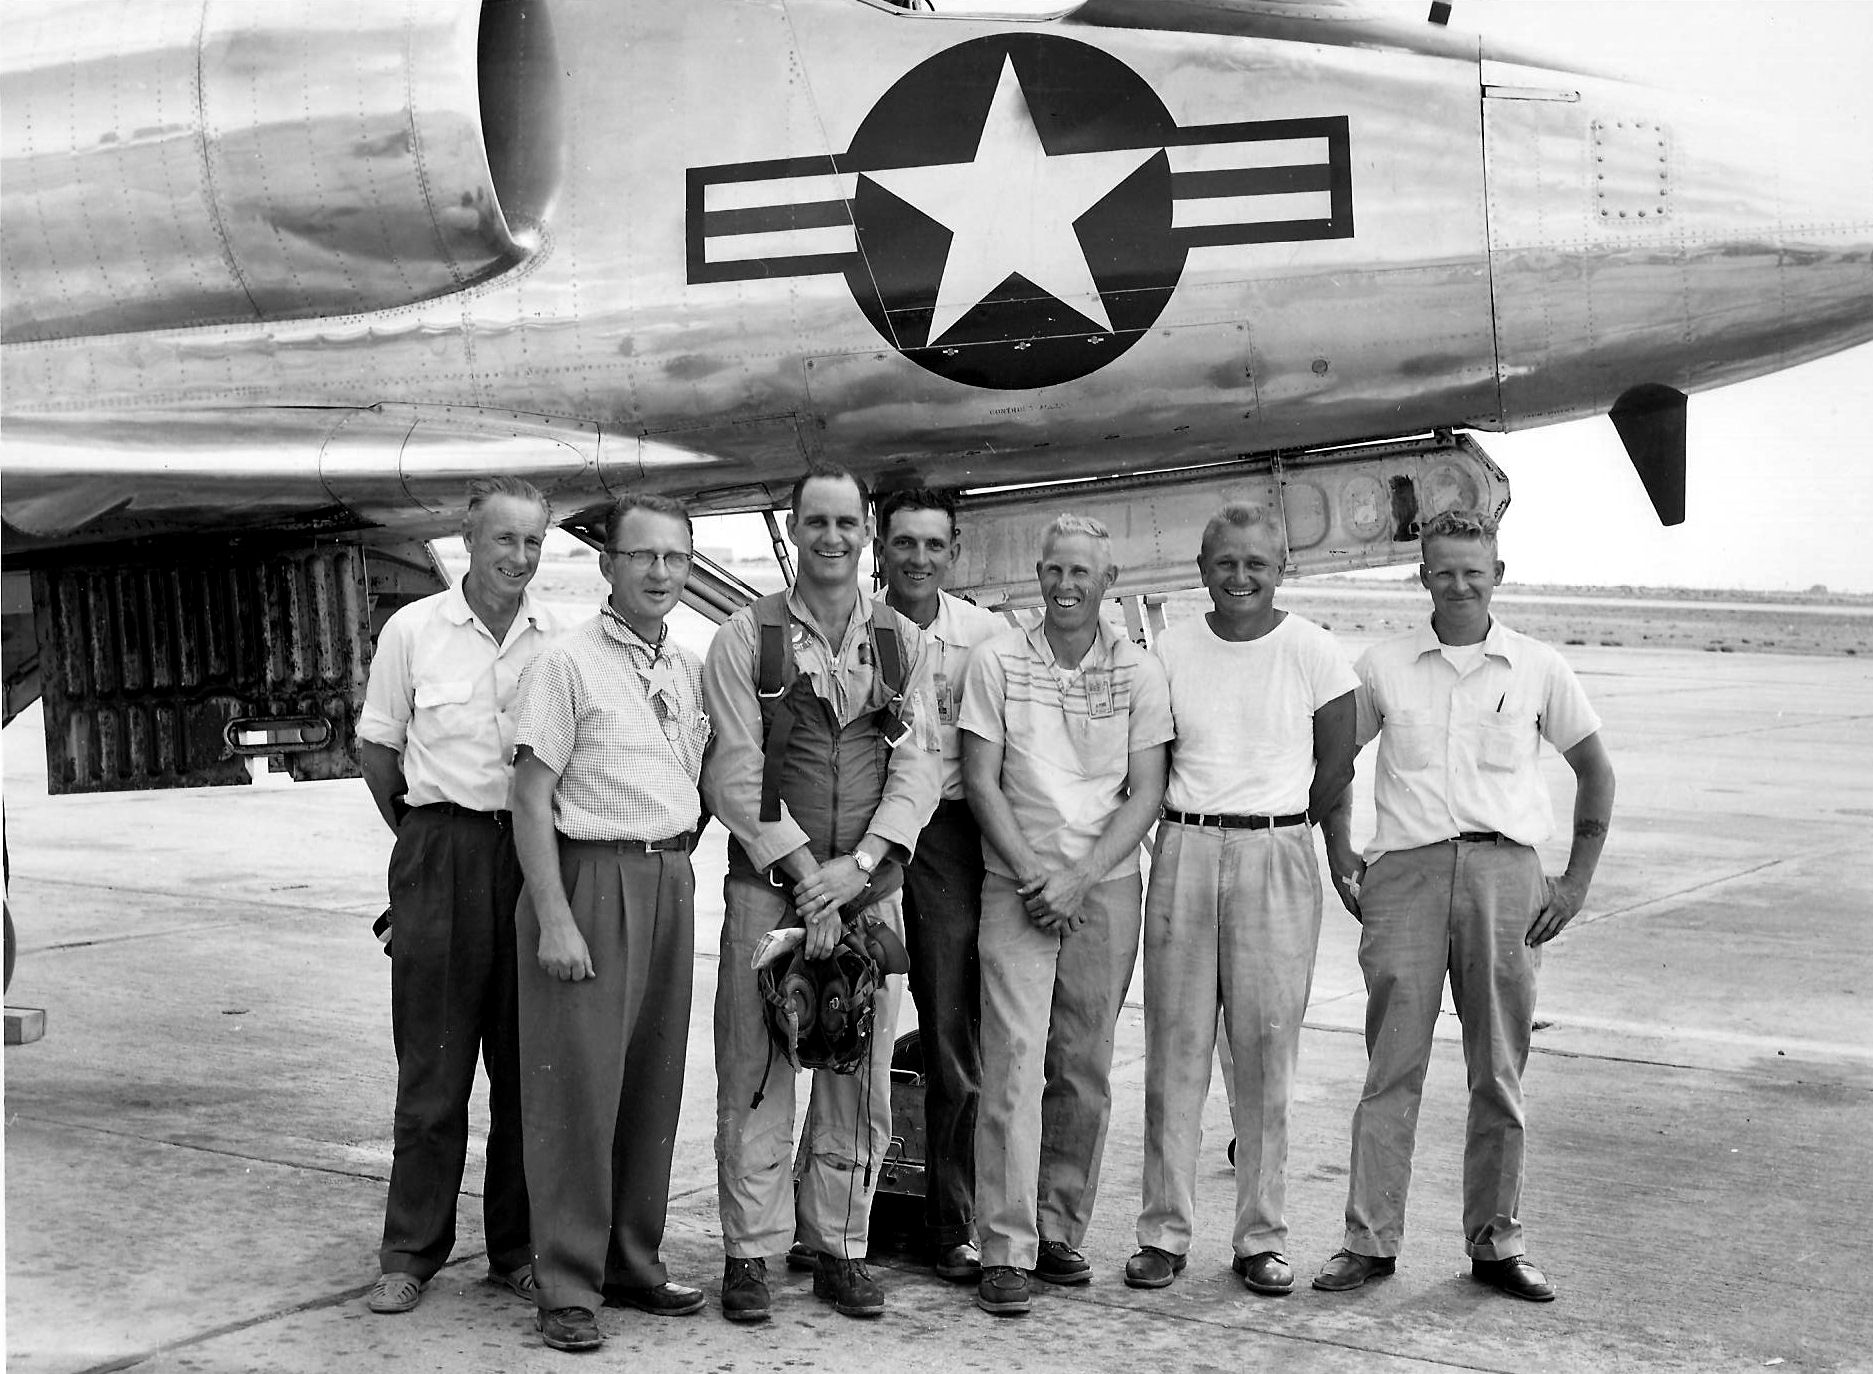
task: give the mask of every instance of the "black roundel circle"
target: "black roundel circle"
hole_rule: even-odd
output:
[[[843,164],[859,172],[852,207],[859,248],[845,274],[856,302],[884,339],[917,364],[947,379],[984,388],[1028,390],[1087,376],[1126,350],[1160,317],[1182,273],[1186,248],[1172,233],[1171,172],[1165,146],[1175,135],[1174,120],[1149,85],[1127,65],[1090,44],[1046,34],[1018,33],[976,39],[945,50],[910,70],[881,97],[856,131]]]

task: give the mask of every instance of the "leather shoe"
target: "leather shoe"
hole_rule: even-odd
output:
[[[817,1252],[804,1241],[795,1241],[786,1253],[785,1262],[788,1270],[812,1273],[817,1267]]]
[[[699,1311],[705,1306],[705,1298],[701,1289],[667,1281],[653,1287],[632,1287],[621,1285],[606,1285],[604,1292],[606,1299],[653,1315],[670,1317],[690,1315]]]
[[[1389,1275],[1395,1272],[1396,1258],[1365,1255],[1342,1248],[1330,1258],[1312,1280],[1312,1287],[1324,1291],[1345,1291],[1358,1288],[1372,1278]]]
[[[597,1326],[593,1312],[581,1307],[567,1307],[536,1313],[536,1325],[546,1346],[561,1351],[584,1351],[598,1348],[603,1342],[603,1337]]]
[[[979,1282],[982,1272],[978,1248],[973,1243],[964,1242],[940,1250],[936,1257],[933,1267],[937,1276],[943,1279],[956,1282]]]
[[[771,1301],[767,1283],[766,1262],[761,1258],[741,1258],[729,1256],[726,1261],[721,1291],[721,1305],[724,1318],[737,1322],[757,1322],[767,1320],[771,1314]]]
[[[1236,1256],[1232,1262],[1232,1268],[1250,1290],[1259,1294],[1277,1296],[1289,1294],[1294,1286],[1292,1270],[1284,1255],[1275,1251],[1264,1251],[1248,1256]]]
[[[1127,1262],[1124,1275],[1125,1285],[1135,1289],[1159,1289],[1169,1286],[1177,1275],[1183,1271],[1187,1263],[1187,1255],[1173,1254],[1155,1246],[1142,1246]]]
[[[1018,1269],[1008,1266],[988,1266],[983,1269],[976,1300],[979,1309],[997,1316],[1023,1315],[1031,1309],[1031,1298],[1027,1276]]]
[[[1091,1267],[1080,1252],[1063,1241],[1041,1239],[1034,1276],[1052,1284],[1069,1286],[1090,1283]]]
[[[1472,1259],[1472,1277],[1511,1296],[1534,1302],[1549,1302],[1555,1299],[1555,1289],[1538,1268],[1524,1256],[1518,1255],[1492,1260]]]

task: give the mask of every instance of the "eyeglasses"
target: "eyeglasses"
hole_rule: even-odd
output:
[[[688,573],[693,561],[691,553],[679,551],[662,552],[646,549],[614,549],[608,551],[612,558],[625,560],[633,571],[641,573],[649,571],[653,565],[661,561],[665,569],[673,576],[682,576]]]

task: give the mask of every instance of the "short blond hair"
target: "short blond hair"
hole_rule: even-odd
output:
[[[1044,559],[1058,538],[1070,535],[1083,535],[1099,540],[1109,561],[1111,554],[1111,541],[1108,527],[1096,518],[1072,513],[1061,513],[1049,524],[1043,534],[1040,556]]]
[[[1208,561],[1215,540],[1228,528],[1244,529],[1260,527],[1274,535],[1280,546],[1282,563],[1286,565],[1289,555],[1289,546],[1285,530],[1274,514],[1265,506],[1244,501],[1227,504],[1205,524],[1200,545],[1200,559]]]
[[[1434,515],[1420,526],[1421,551],[1434,539],[1483,542],[1495,554],[1498,542],[1498,522],[1480,511],[1461,508],[1454,508]]]

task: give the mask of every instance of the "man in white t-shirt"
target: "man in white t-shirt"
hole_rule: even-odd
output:
[[[1142,1209],[1125,1281],[1133,1288],[1165,1288],[1185,1266],[1192,1233],[1202,1108],[1208,1092],[1220,1004],[1230,1051],[1237,1187],[1232,1267],[1251,1291],[1274,1296],[1292,1291],[1284,1212],[1288,1115],[1321,918],[1322,892],[1309,821],[1324,818],[1353,777],[1356,678],[1345,655],[1326,630],[1273,604],[1288,556],[1284,532],[1264,508],[1234,503],[1210,519],[1197,561],[1214,609],[1161,634],[1156,650],[1169,678],[1176,734],[1145,909],[1146,1122]]]

